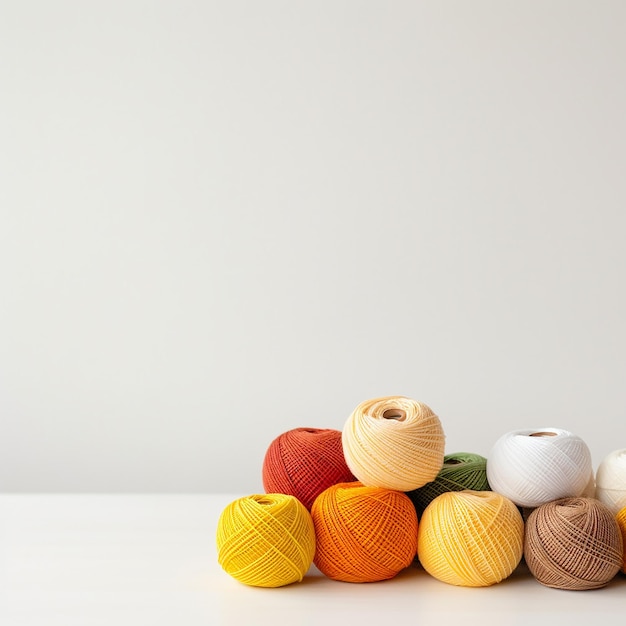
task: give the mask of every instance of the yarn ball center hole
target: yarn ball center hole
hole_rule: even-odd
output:
[[[538,431],[540,432],[535,432],[528,435],[528,436],[533,437],[551,437],[556,436],[556,433],[552,432],[542,431]]]
[[[382,418],[399,421],[404,421],[406,418],[406,411],[399,409],[393,408],[385,410],[382,414]]]
[[[256,503],[265,506],[273,505],[274,501],[269,497],[262,495],[260,495],[253,498]]]

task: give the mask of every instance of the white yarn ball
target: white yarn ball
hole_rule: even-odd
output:
[[[515,430],[505,434],[495,443],[487,458],[487,477],[491,489],[507,497],[519,506],[532,508],[559,498],[581,496],[589,487],[593,471],[590,451],[583,440],[569,431],[555,428]]]
[[[626,448],[614,451],[604,458],[597,469],[596,476],[596,497],[602,502],[615,514],[624,507],[626,506]]]

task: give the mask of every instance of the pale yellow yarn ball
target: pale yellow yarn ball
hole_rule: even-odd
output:
[[[345,423],[342,433],[342,443],[346,463],[354,475],[363,485],[407,492],[416,489],[435,479],[443,464],[445,437],[439,418],[427,405],[403,396],[388,396],[368,400],[358,405]]]
[[[442,494],[433,500],[424,511],[418,530],[418,557],[425,570],[434,577],[448,584],[471,587],[486,587],[499,582],[510,576],[521,560],[523,552],[524,534],[524,525],[521,514],[513,502],[501,495],[490,491],[462,491]]]

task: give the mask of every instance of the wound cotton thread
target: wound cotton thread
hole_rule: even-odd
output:
[[[623,551],[622,536],[617,522],[609,509],[599,501],[593,498],[578,497],[561,499],[541,505],[530,514],[526,523],[524,553],[525,560],[533,576],[543,585],[554,588],[572,590],[588,590],[603,587],[617,574],[623,562]]]
[[[343,452],[341,431],[331,429],[297,428],[279,435],[268,447],[263,464],[263,485],[267,493],[282,493],[296,496],[309,511],[315,499],[323,490],[332,485],[356,480],[346,464]]]
[[[626,506],[626,449],[620,449],[612,452],[604,458],[598,467],[596,474],[596,497],[602,502],[614,513],[616,513]]]
[[[392,578],[411,564],[416,555],[418,522],[415,510],[409,498],[401,492],[375,487],[365,487],[359,481],[332,486],[320,494],[314,503],[311,512],[316,534],[317,547],[314,561],[319,570],[328,577],[335,580],[358,583],[380,581]]]
[[[428,483],[418,489],[407,493],[415,507],[419,518],[427,506],[437,497],[445,492],[466,490],[483,491],[490,490],[486,470],[487,459],[479,454],[459,452],[444,456],[443,466],[434,481]]]
[[[626,574],[626,506],[618,512],[616,516],[616,520],[620,529],[622,535],[623,553],[623,559],[621,568],[622,572]]]
[[[434,577],[448,584],[471,587],[486,587],[500,582],[511,575],[521,560],[523,549],[524,526],[521,515],[515,504],[502,495],[489,491],[462,491],[444,493],[433,500],[425,510],[419,524],[418,539],[418,557],[425,570]]]
[[[233,501],[224,509],[218,521],[217,534],[218,561],[224,570],[235,579],[247,585],[263,587],[278,587],[301,581],[311,564],[315,551],[315,532],[310,514],[301,502],[291,495],[279,494],[256,494]]]
[[[439,418],[427,405],[403,396],[388,396],[368,400],[358,405],[346,421],[342,433],[344,455],[348,466],[356,478],[365,485],[407,492],[418,488],[435,479],[443,464],[445,437]]]
[[[487,458],[487,476],[491,489],[507,497],[519,506],[532,508],[562,497],[580,496],[588,486],[593,472],[590,450],[581,438],[566,430],[555,428],[543,428],[538,430],[528,429],[512,431],[502,436],[493,446]]]

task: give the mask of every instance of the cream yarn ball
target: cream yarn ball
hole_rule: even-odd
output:
[[[487,458],[487,478],[491,489],[507,497],[519,506],[532,508],[559,498],[580,496],[588,489],[593,471],[590,450],[581,438],[566,430],[554,428],[516,430],[505,434],[494,444]]]
[[[615,514],[626,506],[626,449],[620,449],[612,452],[604,458],[598,467],[596,474],[596,498],[602,502]]]
[[[363,485],[405,491],[416,489],[435,479],[443,464],[445,437],[439,418],[427,405],[403,396],[386,396],[365,401],[357,406],[347,420],[342,431],[342,442],[346,463],[354,475]]]

